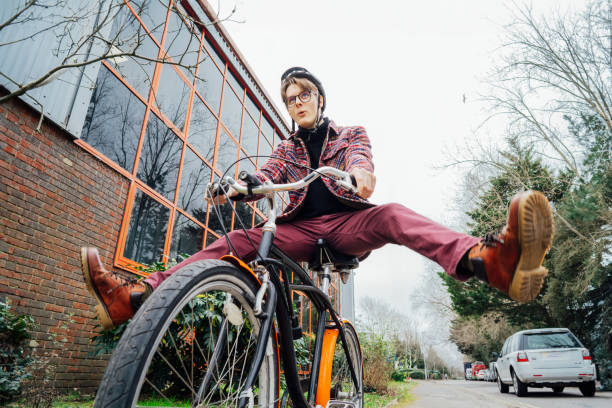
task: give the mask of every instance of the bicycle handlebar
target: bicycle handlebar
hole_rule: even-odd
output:
[[[328,166],[323,166],[313,171],[301,180],[292,183],[278,184],[267,182],[256,186],[240,184],[231,177],[225,177],[218,183],[210,183],[208,189],[213,197],[227,191],[226,187],[230,187],[242,194],[247,195],[265,195],[274,192],[288,191],[300,189],[308,185],[321,176],[331,176],[335,177],[334,182],[344,189],[352,193],[356,193],[357,189],[355,179],[348,173],[342,170]],[[246,179],[249,175],[247,174],[241,179]]]

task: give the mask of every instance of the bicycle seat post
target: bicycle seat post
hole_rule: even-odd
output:
[[[329,293],[328,293],[331,280],[331,270],[333,265],[330,263],[326,263],[322,265],[322,269],[318,270],[317,272],[320,279],[321,283],[320,289],[330,298]]]

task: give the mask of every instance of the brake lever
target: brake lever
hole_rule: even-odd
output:
[[[219,182],[212,182],[207,185],[207,189],[209,196],[213,199],[222,194],[227,194],[229,191],[230,186],[229,185],[226,180],[222,180]]]
[[[336,184],[337,184],[344,189],[354,194],[358,193],[357,192],[356,180],[354,176],[349,174],[346,175],[346,176],[340,179],[336,179]]]

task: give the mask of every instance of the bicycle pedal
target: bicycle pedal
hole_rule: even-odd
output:
[[[350,401],[334,400],[330,400],[327,405],[326,408],[356,408],[357,404]]]

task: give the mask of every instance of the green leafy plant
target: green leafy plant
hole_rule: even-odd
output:
[[[0,301],[0,405],[10,401],[21,393],[22,383],[31,376],[28,370],[28,366],[32,363],[32,359],[29,355],[28,350],[28,341],[31,337],[30,332],[35,326],[34,322],[31,316],[23,315],[15,315],[11,310],[11,306],[9,302]]]

